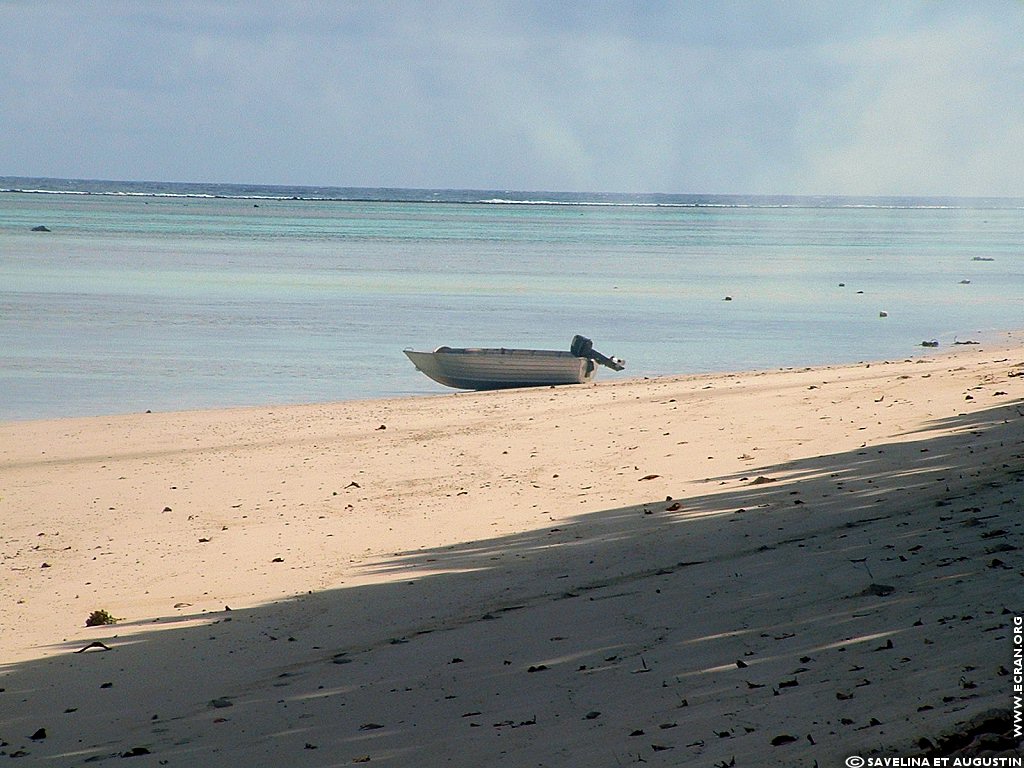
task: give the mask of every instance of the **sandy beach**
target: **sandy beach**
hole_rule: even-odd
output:
[[[594,385],[376,401],[0,423],[0,753],[37,765],[76,766],[129,757],[139,765],[202,766],[488,766],[839,766],[850,755],[950,754],[965,744],[943,739],[1012,706],[1014,622],[1024,615],[1022,496],[1024,471],[1024,333],[938,352],[848,366],[604,381]],[[86,627],[96,611],[106,611],[117,623]],[[1020,755],[990,737],[988,754]]]

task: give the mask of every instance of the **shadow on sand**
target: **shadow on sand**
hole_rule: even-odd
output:
[[[381,583],[329,590],[259,607],[96,629],[96,638],[111,650],[67,647],[51,658],[4,667],[0,679],[0,755],[24,758],[24,764],[72,766],[129,758],[141,765],[628,765],[828,765],[845,755],[881,750],[901,755],[983,710],[1011,706],[1012,620],[1024,612],[1020,481],[1024,474],[1023,407],[1017,402],[930,425],[929,429],[882,444],[709,480],[706,493],[587,514],[555,527],[431,550],[410,551],[366,566]]]

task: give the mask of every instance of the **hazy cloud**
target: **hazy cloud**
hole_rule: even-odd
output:
[[[6,139],[0,144],[0,174],[308,184],[631,191],[1024,195],[1024,47],[1024,5],[1012,2],[951,3],[691,2],[230,2],[0,2],[0,115]]]

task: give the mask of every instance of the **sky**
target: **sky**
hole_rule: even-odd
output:
[[[1024,2],[1017,0],[846,1],[818,0],[516,0],[221,0],[0,0],[0,176],[382,187],[676,193],[1024,196]]]

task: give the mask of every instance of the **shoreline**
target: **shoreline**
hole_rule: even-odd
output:
[[[589,384],[579,386],[623,385],[693,377],[726,377],[742,375],[817,369],[824,370],[875,364],[888,364],[897,360],[907,361],[953,354],[964,347],[977,346],[1015,348],[1016,344],[1005,341],[1024,336],[1024,331],[989,330],[974,333],[969,341],[958,341],[959,333],[939,348],[929,348],[920,343],[908,350],[906,355],[887,358],[832,362],[775,365],[742,369],[701,370],[688,372],[621,374],[606,373]],[[334,400],[292,401],[202,405],[193,407],[36,416],[0,418],[0,427],[38,423],[126,418],[135,416],[200,414],[204,413],[325,407],[360,404],[371,406],[375,403],[397,403],[417,399],[474,395],[482,392],[444,388],[430,381],[431,391],[417,391],[394,395],[368,396]]]
[[[0,737],[37,758],[77,749],[81,759],[143,748],[174,765],[214,754],[219,764],[345,764],[369,756],[374,764],[436,763],[458,751],[474,764],[643,760],[655,764],[797,765],[929,737],[1010,698],[1008,617],[1021,614],[1020,444],[1024,435],[1024,336],[1013,332],[1002,339],[901,361],[598,382],[588,386],[306,405],[0,423],[0,509],[5,515],[0,603],[0,702],[17,701],[0,719]],[[122,621],[86,629],[86,616],[101,608]],[[111,649],[75,653],[96,641]],[[27,738],[44,726],[46,741]]]

